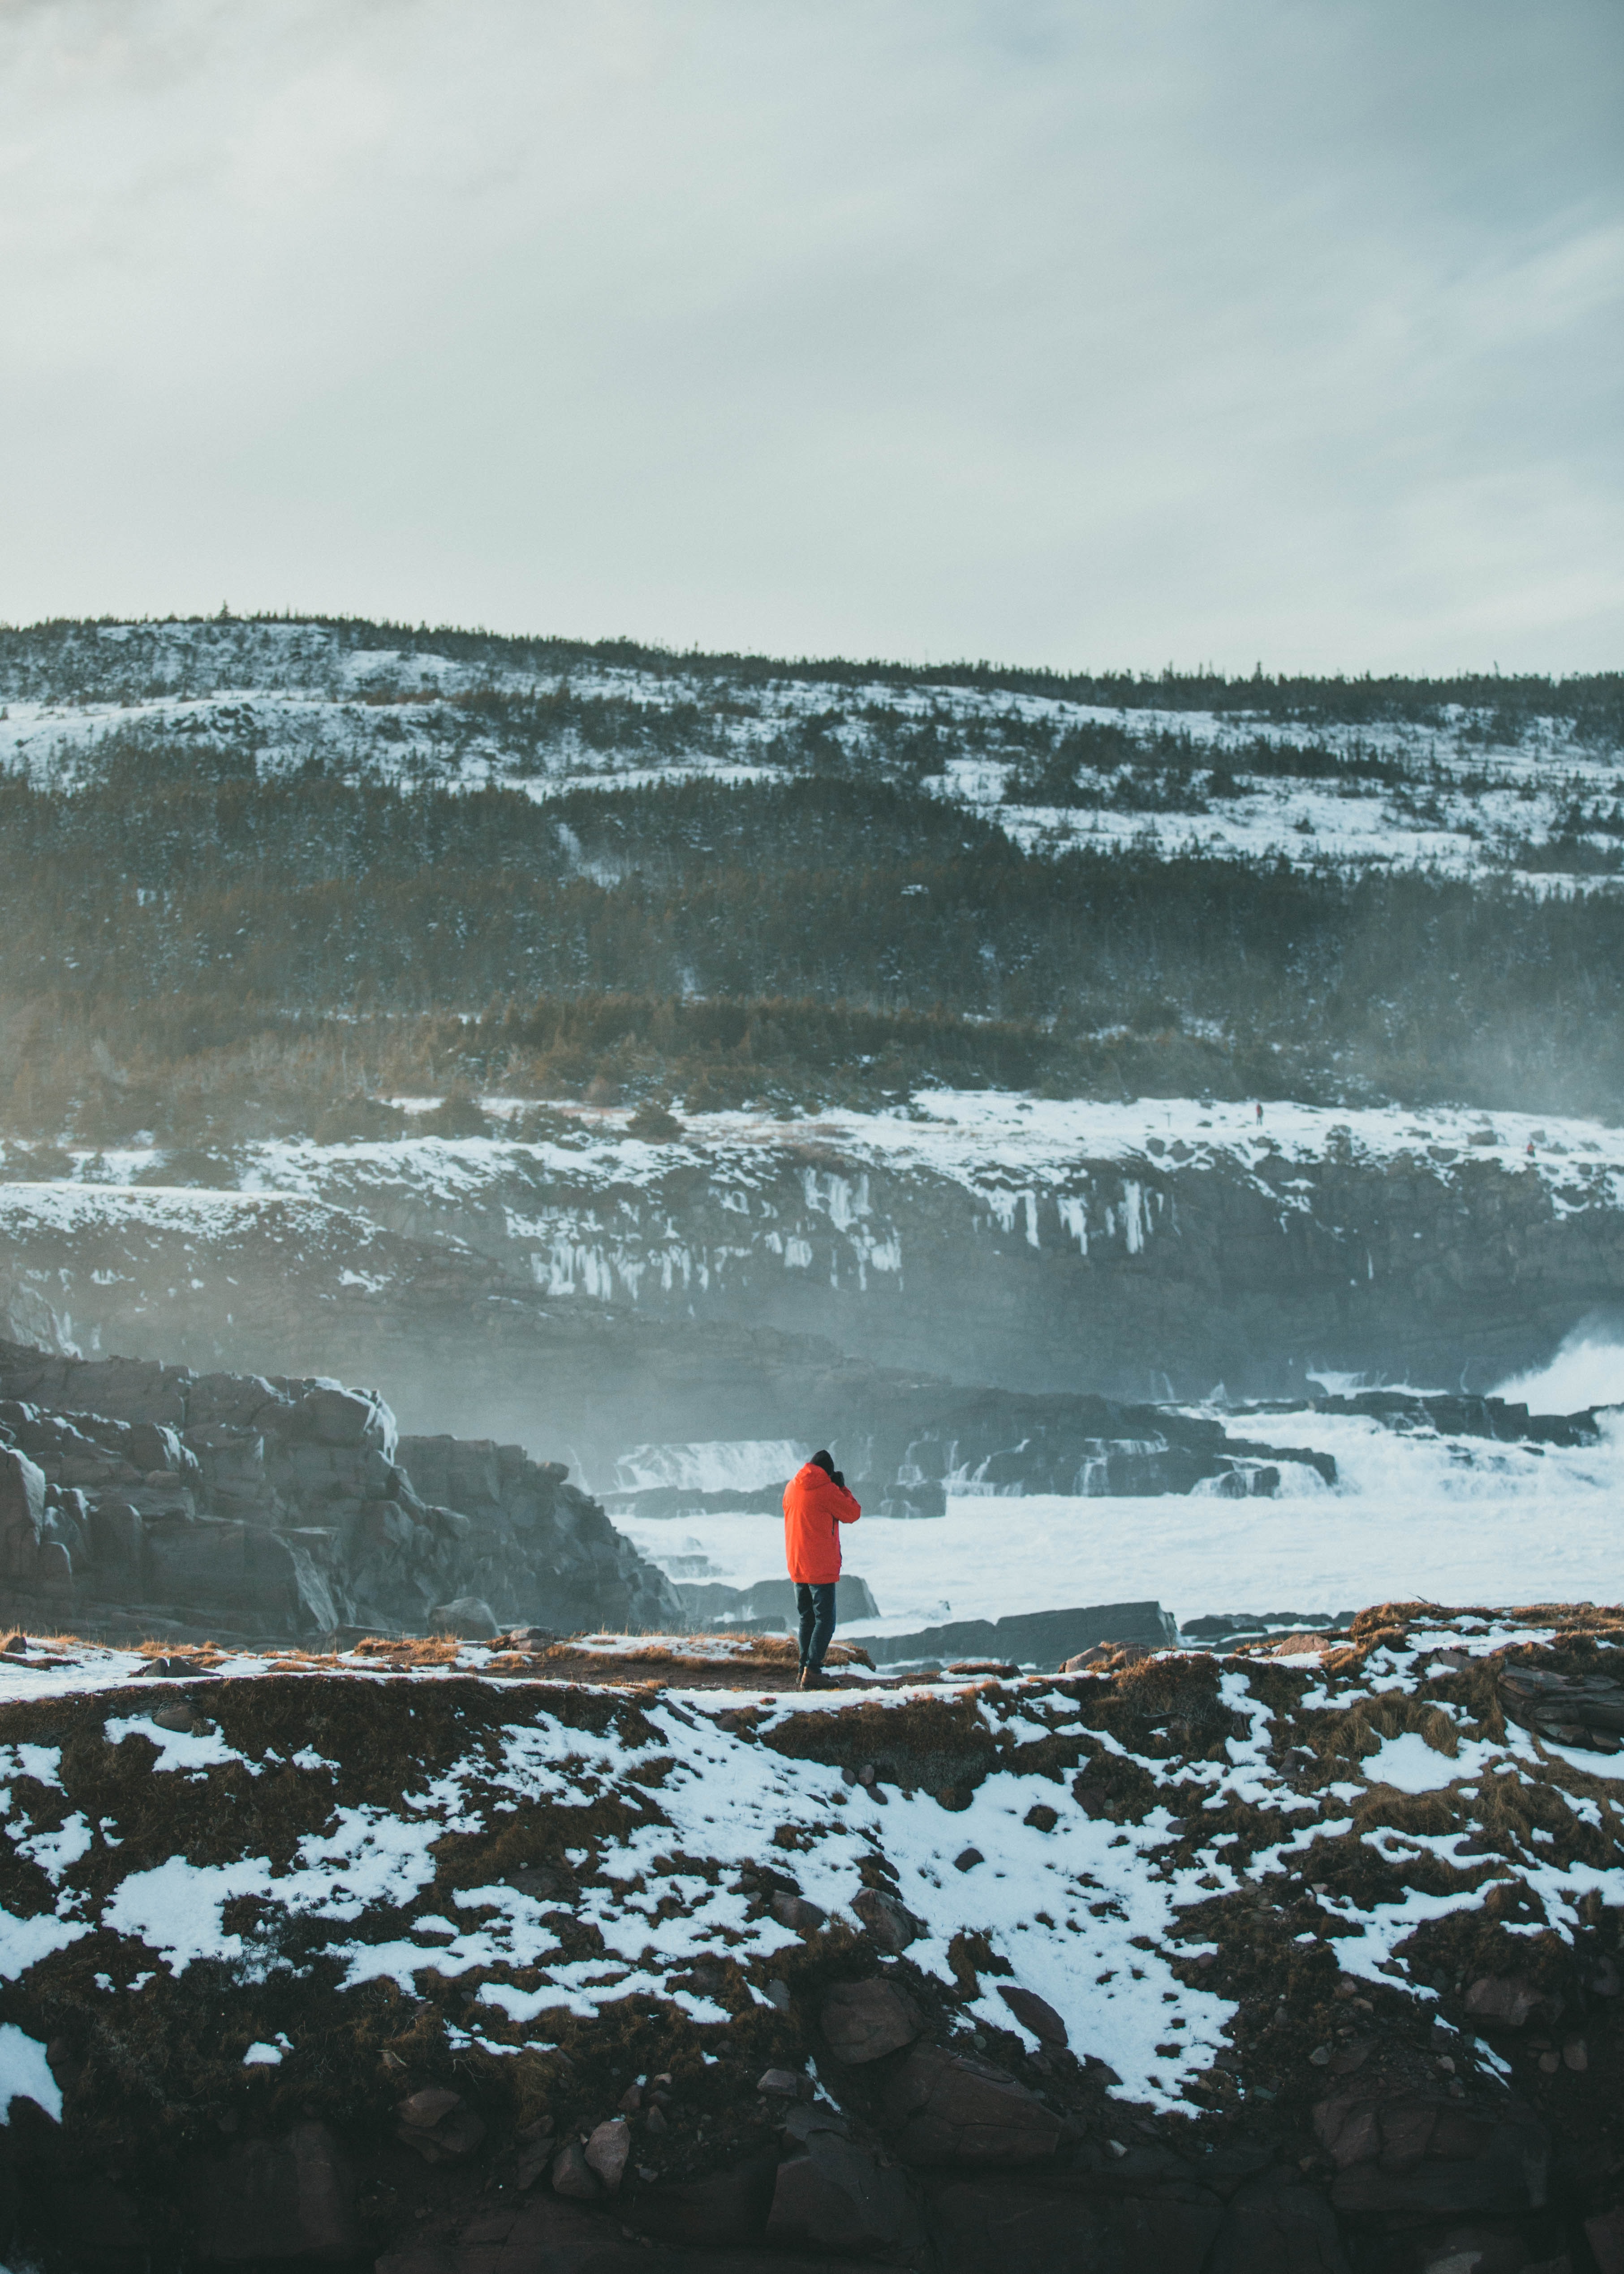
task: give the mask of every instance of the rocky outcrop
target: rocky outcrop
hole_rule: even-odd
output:
[[[1031,1667],[1051,1668],[1103,1644],[1160,1647],[1177,1638],[1177,1621],[1155,1601],[1142,1601],[1084,1607],[1037,1613],[1011,1615],[998,1621],[963,1621],[910,1632],[867,1638],[864,1647],[877,1664],[913,1666],[939,1665],[976,1658]]]
[[[898,1374],[876,1372],[867,1382],[849,1384],[831,1445],[866,1507],[879,1514],[917,1516],[941,1513],[946,1492],[1146,1496],[1206,1490],[1225,1497],[1270,1496],[1279,1489],[1282,1468],[1310,1472],[1328,1484],[1335,1481],[1335,1463],[1327,1454],[1230,1436],[1217,1420],[1152,1405],[1129,1404],[1091,1395],[1056,1393],[1042,1395],[909,1381]]]
[[[1624,1682],[1600,1673],[1577,1675],[1545,1672],[1532,1667],[1508,1668],[1500,1677],[1500,1694],[1507,1717],[1535,1733],[1559,1743],[1577,1744],[1599,1751],[1624,1751]]]
[[[1569,1448],[1595,1444],[1600,1435],[1594,1409],[1565,1415],[1533,1413],[1525,1404],[1488,1397],[1417,1394],[1402,1390],[1366,1390],[1352,1396],[1321,1396],[1312,1400],[1314,1410],[1326,1414],[1350,1414],[1374,1419],[1400,1434],[1417,1433]],[[1252,1409],[1267,1414],[1272,1408],[1263,1405]]]
[[[324,1636],[341,1630],[496,1631],[500,1623],[533,1623],[567,1631],[606,1623],[633,1628],[684,1623],[683,1608],[663,1576],[644,1562],[557,1463],[536,1463],[518,1446],[442,1437],[402,1438],[382,1399],[327,1380],[241,1377],[132,1360],[87,1361],[4,1343],[0,1345],[0,1595],[15,1618],[92,1631],[159,1633],[201,1625],[243,1636]]]
[[[1310,1367],[1482,1385],[1543,1359],[1588,1312],[1624,1303],[1624,1223],[1605,1163],[1574,1155],[1516,1166],[1448,1146],[1365,1155],[1327,1117],[1322,1149],[1224,1143],[1199,1151],[1152,1136],[1114,1159],[1079,1156],[1032,1175],[989,1156],[969,1174],[887,1157],[836,1125],[763,1143],[691,1142],[635,1162],[513,1147],[439,1188],[409,1166],[334,1163],[320,1187],[398,1236],[457,1239],[517,1286],[584,1308],[614,1307],[651,1321],[693,1321],[818,1335],[871,1359],[1032,1390],[1073,1389],[1133,1399],[1304,1391]]]
[[[319,1366],[347,1379],[379,1382],[395,1409],[496,1437],[541,1427],[598,1479],[612,1476],[617,1456],[635,1442],[741,1438],[838,1438],[842,1462],[869,1512],[899,1517],[941,1514],[947,1479],[993,1491],[1269,1494],[1293,1465],[1335,1475],[1328,1456],[1229,1435],[1217,1421],[1094,1394],[963,1388],[941,1376],[842,1355],[825,1341],[713,1316],[683,1321],[590,1301],[549,1299],[453,1236],[431,1246],[332,1209],[215,1193],[199,1212],[163,1194],[162,1204],[89,1190],[74,1194],[74,1210],[20,1243],[11,1266],[71,1292],[75,1330],[136,1352],[161,1350],[211,1380],[224,1363],[248,1369]],[[229,1437],[206,1451],[222,1483],[240,1453]],[[989,1374],[1023,1368],[1018,1333]],[[646,1513],[675,1513],[683,1502],[666,1493]]]

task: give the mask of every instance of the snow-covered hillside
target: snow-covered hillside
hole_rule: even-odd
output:
[[[734,782],[791,776],[812,764],[894,772],[902,749],[906,778],[983,816],[1027,847],[1139,846],[1317,865],[1424,867],[1451,874],[1533,874],[1543,885],[1594,885],[1619,873],[1624,834],[1624,751],[1550,715],[1505,725],[1489,712],[1446,704],[1427,722],[1326,718],[1292,721],[1243,710],[1120,708],[994,689],[749,674],[730,681],[710,668],[650,670],[597,660],[522,668],[493,658],[350,644],[317,624],[93,626],[62,662],[79,684],[53,687],[49,670],[13,668],[0,724],[0,767],[70,785],[98,747],[122,734],[160,735],[181,749],[207,742],[248,752],[263,772],[320,764],[356,779],[470,788],[500,783],[545,801],[573,788],[628,787],[703,777]],[[1071,735],[1080,753],[1071,793],[1056,801],[1033,754]]]

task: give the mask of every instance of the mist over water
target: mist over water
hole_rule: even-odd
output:
[[[1507,1401],[1525,1403],[1533,1412],[1565,1413],[1598,1405],[1624,1404],[1624,1333],[1617,1329],[1604,1334],[1583,1326],[1567,1337],[1555,1358],[1544,1369],[1507,1378],[1493,1394]]]

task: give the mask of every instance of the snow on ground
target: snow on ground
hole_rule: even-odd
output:
[[[943,1178],[983,1198],[1010,1229],[1021,1221],[1038,1245],[1025,1199],[1049,1198],[1090,1163],[1112,1163],[1144,1171],[1222,1168],[1251,1178],[1287,1209],[1306,1207],[1305,1188],[1280,1179],[1279,1163],[1319,1162],[1328,1154],[1445,1181],[1471,1163],[1538,1178],[1560,1213],[1596,1204],[1624,1205],[1624,1129],[1588,1119],[1450,1107],[1325,1107],[1272,1100],[1259,1118],[1255,1103],[1166,1097],[1119,1101],[1043,1099],[1008,1090],[922,1089],[904,1107],[868,1112],[833,1109],[792,1120],[747,1111],[684,1114],[684,1139],[661,1145],[628,1135],[628,1110],[560,1103],[547,1109],[569,1125],[568,1141],[508,1135],[453,1139],[417,1137],[323,1146],[308,1140],[269,1140],[241,1149],[241,1191],[259,1197],[283,1194],[359,1210],[410,1193],[446,1204],[478,1205],[515,1164],[586,1191],[650,1184],[700,1153],[717,1186],[747,1190],[772,1163],[762,1157],[810,1145],[842,1156],[834,1174],[802,1166],[808,1207],[841,1223],[868,1213],[868,1201],[846,1171]],[[143,1180],[162,1171],[162,1152],[150,1146],[75,1154],[74,1178],[59,1184],[0,1186],[12,1209],[86,1208],[115,1193],[147,1210],[229,1211],[235,1195],[214,1189],[153,1186]],[[513,1121],[526,1102],[494,1096],[481,1101],[492,1119]],[[1067,1224],[1066,1238],[1086,1254],[1086,1213]]]
[[[153,1145],[71,1155],[72,1173],[56,1181],[0,1182],[0,1226],[19,1242],[32,1233],[187,1232],[201,1242],[279,1237],[310,1254],[345,1252],[342,1284],[380,1290],[397,1255],[392,1225],[482,1248],[558,1300],[680,1305],[748,1269],[788,1275],[809,1271],[818,1255],[853,1293],[905,1284],[918,1232],[909,1209],[944,1186],[957,1187],[991,1227],[1049,1254],[1133,1254],[1171,1230],[1179,1178],[1216,1174],[1251,1188],[1281,1223],[1323,1209],[1317,1169],[1328,1157],[1447,1186],[1489,1166],[1531,1183],[1559,1218],[1624,1205],[1624,1130],[1586,1120],[1447,1109],[1341,1109],[1271,1102],[1259,1122],[1255,1105],[1192,1099],[1048,1100],[1003,1091],[936,1089],[886,1111],[829,1111],[794,1120],[742,1111],[692,1114],[681,1140],[657,1145],[628,1134],[627,1110],[560,1105],[526,1123],[524,1101],[494,1096],[484,1103],[503,1134],[330,1145],[288,1139],[244,1147],[234,1158],[235,1188],[169,1186],[165,1154]],[[662,1193],[675,1171],[692,1201],[695,1167],[705,1176],[698,1218],[682,1218]]]
[[[763,1153],[809,1143],[840,1154],[842,1168],[940,1177],[986,1198],[1013,1227],[1026,1198],[1066,1184],[1084,1164],[1101,1161],[1196,1171],[1222,1165],[1253,1176],[1276,1160],[1317,1162],[1332,1148],[1379,1165],[1403,1157],[1415,1173],[1443,1180],[1463,1162],[1492,1162],[1510,1172],[1538,1175],[1562,1209],[1624,1201],[1624,1130],[1594,1121],[1462,1109],[1329,1108],[1271,1101],[1259,1122],[1255,1104],[1183,1099],[1050,1100],[999,1090],[921,1090],[906,1108],[869,1112],[831,1110],[793,1122],[745,1111],[687,1115],[683,1141],[656,1145],[626,1134],[628,1111],[560,1105],[579,1141],[529,1143],[507,1138],[416,1139],[321,1148],[304,1141],[270,1141],[246,1149],[244,1186],[365,1207],[367,1190],[430,1189],[448,1200],[476,1201],[516,1156],[579,1187],[647,1184],[702,1148],[716,1180],[748,1183]],[[867,1212],[848,1177],[808,1171],[808,1204],[836,1217]],[[1278,1193],[1283,1208],[1305,1205],[1289,1186]],[[1069,1235],[1086,1253],[1086,1218]]]
[[[1361,1904],[1333,1885],[1313,1889],[1335,1929],[1341,1970],[1374,1980],[1403,1971],[1395,1954],[1418,1924],[1475,1907],[1504,1864],[1462,1848],[1477,1789],[1505,1775],[1538,1780],[1571,1806],[1575,1824],[1616,1826],[1624,1759],[1546,1744],[1455,1697],[1446,1645],[1470,1660],[1549,1635],[1468,1620],[1313,1661],[1194,1667],[1174,1680],[1209,1685],[1234,1735],[1169,1754],[1152,1670],[1142,1706],[1126,1683],[921,1684],[866,1696],[660,1690],[582,1719],[559,1683],[492,1682],[495,1715],[451,1716],[450,1758],[403,1752],[392,1798],[357,1798],[353,1766],[304,1748],[289,1758],[262,1736],[244,1679],[286,1668],[329,1728],[353,1684],[432,1685],[485,1671],[491,1653],[469,1645],[454,1664],[389,1671],[355,1657],[320,1665],[244,1653],[184,1684],[190,1709],[220,1723],[178,1734],[154,1718],[178,1692],[151,1675],[132,1698],[132,1654],[63,1645],[48,1665],[0,1661],[0,1704],[113,1692],[101,1735],[117,1751],[142,1739],[122,1802],[89,1826],[74,1788],[97,1750],[45,1742],[15,1749],[0,1796],[0,1833],[49,1883],[49,1902],[29,1916],[26,1873],[0,1922],[0,1960],[11,1980],[56,1962],[100,1928],[108,1974],[177,1979],[211,1959],[257,1980],[288,1965],[276,1920],[316,1925],[348,1988],[386,1979],[410,1996],[443,1981],[476,1985],[452,2040],[515,2055],[632,1997],[670,2000],[703,2032],[729,2026],[722,1986],[681,1978],[695,1957],[732,1961],[748,2000],[767,2004],[779,1962],[804,1947],[740,1877],[770,1856],[791,1865],[802,1897],[849,1920],[867,1864],[882,1857],[895,1894],[921,1925],[909,1962],[950,1984],[954,1937],[983,1934],[1011,1979],[1049,2001],[1080,2046],[1115,2068],[1123,2097],[1171,2109],[1222,2049],[1232,2002],[1184,1978],[1207,1941],[1184,1916],[1202,1904],[1331,1872],[1331,1848],[1354,1832],[1397,1865],[1420,1856],[1432,1888]],[[838,1716],[863,1710],[861,1744],[882,1758],[926,1705],[951,1706],[981,1762],[968,1791],[928,1792],[893,1773],[872,1790],[844,1775]],[[523,1873],[478,1885],[439,1866],[461,1840],[492,1838],[524,1806],[545,1811],[578,1883],[565,1914]],[[230,1850],[219,1806],[234,1777],[266,1778],[307,1824],[282,1861]],[[1610,1875],[1547,1834],[1517,1865],[1548,1919],[1573,1931],[1580,1902]],[[1306,1713],[1342,1730],[1350,1707],[1398,1700],[1363,1758],[1339,1740],[1334,1783],[1279,1765]],[[1102,1813],[1069,1780],[1088,1760],[1124,1764],[1166,1798]],[[1383,1818],[1391,1795],[1443,1794],[1461,1823],[1447,1834],[1395,1833]],[[182,1818],[210,1811],[212,1862],[190,1862]],[[966,2019],[1008,2029],[1011,2019],[989,1981]],[[0,2042],[0,2074],[33,2077],[28,2047]],[[1292,1731],[1278,1725],[1284,1666],[1298,1685]],[[227,1924],[226,1909],[250,1895],[259,1907],[252,1930]],[[570,1923],[594,1930],[590,1955],[569,1954]],[[151,1829],[166,1809],[177,1827],[154,1849]],[[260,2038],[244,2058],[274,2059]],[[1439,1894],[1436,1864],[1455,1876]]]

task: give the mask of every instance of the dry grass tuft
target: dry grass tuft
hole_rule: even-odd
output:
[[[793,1638],[779,1634],[741,1633],[694,1638],[690,1644],[673,1637],[630,1638],[624,1647],[611,1651],[590,1647],[605,1640],[622,1641],[623,1638],[598,1636],[561,1639],[539,1653],[543,1666],[578,1665],[583,1660],[609,1676],[617,1668],[669,1666],[741,1673],[756,1668],[780,1673],[799,1663],[799,1645]],[[834,1666],[854,1665],[872,1668],[872,1660],[859,1645],[836,1642],[830,1646],[825,1663]]]
[[[1383,1602],[1357,1612],[1350,1630],[1356,1642],[1369,1642],[1389,1630],[1402,1634],[1410,1624],[1447,1625],[1462,1617],[1490,1618],[1494,1615],[1483,1608],[1450,1608],[1423,1600]]]
[[[1543,1603],[1520,1607],[1499,1616],[1532,1626],[1556,1629],[1571,1633],[1597,1633],[1606,1631],[1624,1638],[1624,1606],[1586,1603]]]

